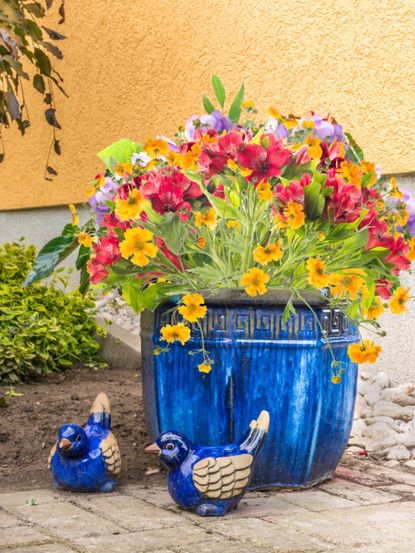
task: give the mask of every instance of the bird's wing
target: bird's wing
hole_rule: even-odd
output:
[[[106,438],[102,441],[100,447],[104,462],[108,471],[115,475],[121,472],[121,457],[119,448],[114,434],[111,431]]]
[[[48,468],[50,471],[51,467],[52,459],[56,451],[57,447],[57,443],[55,443],[52,447],[49,454],[48,461]]]
[[[231,456],[215,458],[211,457],[200,460],[193,466],[193,482],[196,488],[205,496],[210,498],[227,499],[239,495],[245,488],[248,484],[252,466],[253,456],[249,454],[240,454]]]

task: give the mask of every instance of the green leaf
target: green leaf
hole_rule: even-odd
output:
[[[212,76],[211,80],[213,89],[215,93],[215,95],[222,108],[223,108],[225,103],[226,97],[226,95],[224,87],[221,81],[216,75],[212,75]]]
[[[115,160],[118,163],[129,163],[131,160],[133,154],[142,151],[138,144],[133,141],[129,139],[123,138],[105,148],[97,154],[98,156],[104,163],[109,170],[113,170],[114,161],[112,163],[111,160]]]
[[[229,112],[229,118],[236,123],[238,123],[240,118],[241,112],[241,106],[244,96],[244,84],[242,84],[240,89],[232,103]]]
[[[71,253],[75,250],[78,245],[77,236],[77,228],[71,224],[67,224],[64,228],[61,235],[51,240],[41,249],[29,274],[25,281],[24,286],[27,286],[51,275],[56,266]]]
[[[215,109],[212,103],[207,96],[204,95],[202,99],[203,105],[206,112],[208,114],[212,113]]]
[[[347,151],[347,157],[349,157],[352,162],[357,163],[358,163],[364,159],[364,155],[363,151],[355,141],[350,133],[346,132],[345,134],[348,139],[349,143],[349,148]]]
[[[163,222],[159,226],[160,235],[163,239],[167,247],[176,255],[180,255],[188,232],[185,226],[176,213],[168,212],[163,216]]]
[[[203,193],[207,197],[217,213],[221,216],[226,218],[239,219],[239,212],[230,202],[217,197],[210,193],[207,189],[202,180],[201,176],[190,172],[184,172],[185,175],[191,180],[199,185]]]
[[[321,217],[325,204],[325,200],[321,193],[321,184],[318,179],[315,178],[310,184],[304,187],[305,210],[306,210],[307,217],[311,220]]]
[[[122,286],[122,293],[123,297],[130,307],[137,313],[139,313],[145,309],[152,310],[156,309],[156,308],[165,297],[166,290],[167,286],[163,283],[156,283],[149,285],[143,289],[141,283],[135,279]]]

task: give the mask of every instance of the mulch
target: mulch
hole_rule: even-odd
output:
[[[61,373],[56,373],[46,376],[34,383],[16,386],[15,391],[24,394],[18,397],[6,397],[7,406],[0,409],[0,492],[40,488],[50,486],[51,478],[47,466],[49,451],[56,440],[58,428],[63,424],[68,422],[85,423],[94,398],[99,392],[104,391],[108,394],[112,409],[112,429],[117,437],[122,456],[122,482],[138,482],[151,485],[164,482],[165,477],[157,459],[144,452],[144,447],[151,442],[146,429],[142,401],[141,380],[139,370],[113,369],[94,369],[82,367],[76,367]],[[5,394],[7,387],[0,387],[0,396]]]

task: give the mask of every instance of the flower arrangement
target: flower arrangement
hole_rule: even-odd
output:
[[[71,206],[73,221],[40,254],[29,281],[46,276],[53,266],[80,244],[76,268],[81,269],[81,286],[85,289],[89,282],[105,289],[120,288],[125,299],[137,311],[154,308],[169,298],[175,302],[174,324],[163,327],[161,338],[168,348],[173,342],[187,343],[194,324],[199,326],[207,311],[203,290],[243,288],[249,296],[265,295],[269,289],[284,288],[292,293],[284,312],[286,320],[295,310],[293,300],[304,299],[304,291],[315,290],[325,295],[330,306],[340,309],[358,326],[383,334],[377,319],[387,309],[397,314],[405,311],[410,292],[399,281],[400,272],[408,270],[415,255],[415,213],[412,199],[399,190],[395,179],[382,180],[378,166],[364,159],[363,151],[335,119],[312,114],[302,117],[281,115],[275,108],[269,108],[267,120],[260,122],[253,100],[244,100],[243,85],[225,115],[226,92],[221,81],[213,75],[212,82],[218,108],[205,95],[203,102],[206,114],[191,116],[184,127],[180,127],[173,140],[161,136],[150,138],[142,145],[123,139],[99,153],[107,169],[95,177],[88,193],[93,218],[80,228],[75,208]],[[375,361],[381,349],[371,339],[348,347],[351,360],[358,363]],[[207,373],[213,368],[208,352],[202,347],[203,362],[198,365],[199,371]],[[339,382],[343,370],[333,355],[334,383]]]

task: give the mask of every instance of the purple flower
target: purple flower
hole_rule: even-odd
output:
[[[410,192],[401,188],[400,190],[403,194],[403,198],[393,197],[388,197],[388,203],[393,206],[394,206],[403,202],[409,215],[406,227],[411,237],[415,235],[415,199]],[[397,230],[401,232],[403,229],[398,225]]]
[[[281,123],[276,119],[273,117],[269,117],[264,127],[264,131],[267,132],[271,132],[275,134],[278,138],[282,138],[283,139],[288,138],[288,134],[289,136],[288,130],[283,123]]]
[[[329,121],[325,120],[319,115],[313,115],[302,120],[304,121],[313,121],[315,124],[313,134],[322,140],[329,140],[331,143],[336,137],[338,141],[343,142],[347,141],[343,133],[343,129],[341,125],[336,123],[332,123]]]
[[[218,133],[222,133],[223,131],[232,129],[235,125],[230,119],[218,110],[214,110],[212,113],[200,116],[196,115],[192,115],[187,122],[185,128],[185,136],[190,141],[194,140],[196,129],[200,129],[204,132],[210,129],[216,130]]]
[[[93,211],[95,212],[97,224],[100,225],[104,216],[110,210],[105,202],[113,198],[114,194],[118,187],[118,184],[109,177],[105,177],[105,184],[98,188],[95,194],[90,198],[89,198],[88,202]]]

